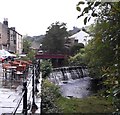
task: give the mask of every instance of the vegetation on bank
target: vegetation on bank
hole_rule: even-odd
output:
[[[116,110],[113,107],[112,102],[106,98],[96,96],[93,96],[89,97],[80,99],[78,98],[73,98],[69,99],[62,97],[57,100],[57,103],[59,106],[63,111],[63,113],[112,113]]]
[[[102,78],[102,80],[101,84],[105,86],[103,90],[103,96],[110,97],[112,98],[114,105],[116,108],[116,114],[120,114],[120,70],[119,72],[120,68],[120,42],[118,42],[120,37],[120,1],[118,2],[97,2],[97,0],[93,1],[95,2],[88,2],[90,1],[83,2],[79,2],[77,6],[77,9],[80,13],[81,14],[77,17],[80,18],[81,16],[85,16],[84,20],[84,24],[87,24],[85,23],[89,22],[90,18],[95,17],[95,23],[89,27],[88,33],[89,33],[92,38],[88,43],[86,47],[85,48],[85,62],[91,69],[90,68],[92,77]],[[83,10],[81,10],[81,7],[84,3],[85,7]]]
[[[41,67],[40,67],[42,74],[42,78],[45,79],[48,77],[52,70],[52,62],[51,64],[50,60],[45,60],[41,62]]]
[[[103,105],[110,107],[111,109],[109,110],[113,110],[111,107],[111,102],[110,100],[106,100],[106,98],[111,98],[112,102],[116,108],[116,112],[120,114],[120,78],[119,80],[120,74],[120,44],[119,40],[120,32],[120,2],[105,2],[103,3],[94,1],[95,2],[79,2],[77,6],[77,11],[81,11],[80,5],[86,4],[84,9],[82,8],[83,10],[78,17],[78,18],[85,15],[84,23],[86,24],[90,19],[92,17],[96,17],[96,21],[93,25],[89,27],[89,32],[92,39],[88,41],[88,43],[85,47],[84,49],[79,50],[77,49],[81,49],[77,46],[74,46],[74,47],[70,49],[64,46],[65,42],[66,43],[65,39],[68,36],[67,31],[66,24],[62,24],[58,23],[53,24],[49,27],[47,33],[46,31],[45,39],[43,42],[43,48],[44,50],[49,52],[50,53],[68,53],[72,54],[72,58],[71,56],[69,60],[69,65],[88,65],[88,66],[90,70],[90,75],[95,78],[101,78],[102,80],[101,85],[105,87],[103,88],[99,94],[104,97],[97,97],[97,96],[84,99],[67,99],[60,96],[58,101],[57,99],[56,101],[56,96],[51,96],[56,94],[56,92],[51,92],[52,89],[49,88],[52,86],[47,86],[47,87],[43,85],[42,93],[42,97],[44,108],[44,112],[58,112],[59,110],[58,108],[54,110],[50,110],[57,107],[57,103],[59,108],[62,108],[64,112],[66,111],[77,112],[77,103],[79,108],[79,109],[83,107],[79,105],[82,105],[86,103],[90,105],[89,106],[85,105],[84,107],[86,107],[86,111],[95,104],[96,110],[103,107]],[[43,78],[45,79],[48,75],[50,72],[50,68],[47,66],[43,66]],[[26,52],[30,51],[29,50],[28,46],[23,50]],[[95,102],[98,102],[99,107],[98,108]],[[80,104],[78,100],[82,100],[84,102],[83,103],[80,101]],[[73,105],[73,106],[69,111],[68,109]],[[94,112],[90,108],[90,112]],[[89,102],[88,100],[92,101],[93,102]],[[55,97],[53,98],[51,100],[51,97]],[[51,106],[53,108],[48,108]],[[31,56],[29,57],[33,59]],[[102,104],[102,102],[106,103]]]
[[[81,99],[77,98],[71,98],[69,99],[61,96],[59,89],[59,87],[54,85],[55,84],[51,83],[47,80],[43,80],[42,87],[42,92],[41,96],[42,102],[41,107],[42,113],[97,113],[95,114],[100,113],[111,113],[115,111],[114,106],[113,108],[112,102],[111,100],[106,98],[95,96],[93,96],[86,98]]]
[[[59,113],[60,111],[60,107],[59,109],[56,103],[57,100],[60,96],[59,88],[55,86],[55,85],[51,83],[47,80],[43,80],[42,83],[41,94],[42,92],[41,97],[41,101],[42,99],[41,104],[41,113]]]
[[[112,104],[112,100],[109,98],[101,96],[92,96],[87,98],[79,99],[75,98],[71,98],[69,99],[61,96],[60,92],[59,87],[47,80],[47,78],[50,73],[52,69],[51,63],[48,61],[46,60],[41,63],[41,70],[43,74],[42,77],[43,78],[42,82],[41,99],[42,100],[41,105],[41,112],[44,113],[113,113],[115,110]]]

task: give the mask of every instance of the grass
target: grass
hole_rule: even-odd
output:
[[[62,109],[63,113],[111,113],[115,111],[115,109],[114,109],[111,101],[102,97],[93,96],[86,98],[82,99],[72,98],[70,99],[62,97],[57,100],[57,102],[58,106]]]

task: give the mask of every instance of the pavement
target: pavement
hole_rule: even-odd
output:
[[[8,77],[6,80],[3,76],[2,65],[0,62],[0,115],[2,115],[4,113],[13,113],[20,100],[22,93],[23,85],[22,87],[23,80],[22,78],[18,80],[12,80]],[[27,94],[27,98],[28,102],[31,102],[32,104],[32,81],[31,76],[32,78],[32,73],[31,69],[29,69],[29,73],[27,77],[27,82],[28,88],[27,86],[28,91]],[[41,108],[40,110],[41,100],[40,96],[41,90],[41,73],[40,76],[40,80],[39,78],[40,83],[37,86],[37,87],[39,90],[39,91],[35,96],[35,104],[36,104],[38,108],[35,112],[35,113],[40,114]],[[23,101],[21,101],[19,108],[18,108],[16,113],[22,113]],[[30,107],[30,110],[28,110],[28,113],[32,113]]]

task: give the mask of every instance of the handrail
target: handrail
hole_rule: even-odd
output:
[[[19,99],[16,107],[12,113],[12,115],[15,115],[16,112],[19,107],[19,106],[23,98],[23,95],[24,95],[25,91],[22,92],[22,94],[19,100]],[[32,80],[32,77],[30,78],[29,82],[28,81],[27,88],[29,85],[31,80]],[[30,99],[30,96],[29,96],[29,99]],[[32,74],[31,76],[33,76]],[[32,95],[30,94],[30,95]],[[31,92],[31,91],[30,91]]]
[[[17,106],[12,113],[12,115],[16,115],[15,114],[22,100],[23,96],[25,92],[24,90],[20,98],[20,99],[17,104]]]
[[[31,79],[29,81],[27,87],[30,85],[30,82],[32,80],[32,76]],[[32,90],[30,91],[30,94],[28,100],[30,100],[30,97],[31,97],[31,92],[32,92]],[[33,75],[32,75],[33,76]]]
[[[30,82],[32,79],[32,77],[31,78],[28,83],[27,86],[28,87],[30,83]],[[34,76],[32,75],[30,76]]]
[[[28,104],[29,105],[27,101],[28,101],[29,98],[30,101],[31,94],[32,92],[32,103],[31,108],[34,109],[32,108],[38,109],[37,105],[35,103],[35,99],[34,95],[35,91],[34,92],[35,86],[35,77],[34,79],[35,73],[35,69],[36,69],[34,65],[33,67],[32,71],[33,69],[32,74],[29,80],[28,79],[28,83],[26,80],[23,84],[23,91],[21,96],[19,100],[18,101],[17,105],[12,113],[12,115],[15,115],[19,107],[22,100],[23,98],[23,113],[26,115],[28,110],[29,110]],[[32,89],[30,89],[30,91],[29,96],[27,100],[27,89],[31,82],[32,79]]]

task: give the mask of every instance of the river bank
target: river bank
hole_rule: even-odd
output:
[[[60,97],[62,98],[60,98],[56,101],[57,105],[61,108],[63,113],[93,113],[100,114],[98,113],[105,114],[110,113],[112,114],[115,110],[113,106],[111,101],[106,98],[101,97],[97,96],[90,96],[90,97],[79,99],[81,98],[71,98],[71,99]]]
[[[103,113],[101,114],[111,113],[115,111],[115,110],[112,104],[112,100],[110,100],[107,98],[102,97],[94,95],[83,98],[77,98],[71,97],[73,98],[68,98],[64,97],[59,94],[61,92],[57,92],[60,90],[58,90],[58,86],[57,86],[52,83],[51,84],[48,80],[44,80],[46,81],[43,81],[42,90],[42,98],[44,101],[42,102],[42,106],[41,108],[43,112],[48,113],[54,113],[52,112],[57,113],[57,112],[62,113],[97,113],[95,114]]]

